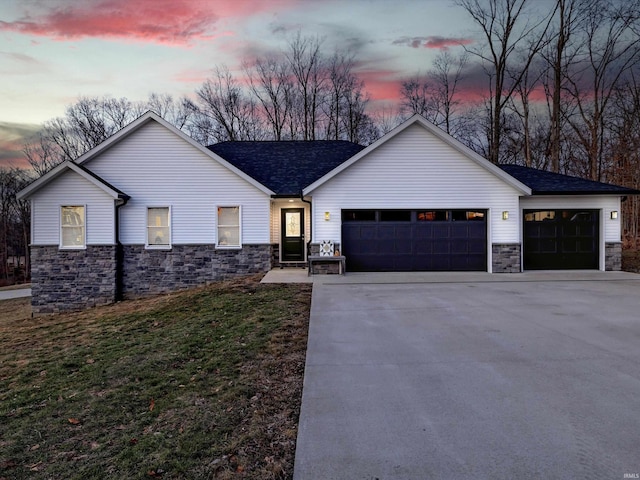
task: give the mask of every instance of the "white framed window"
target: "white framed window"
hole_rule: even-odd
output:
[[[217,206],[217,248],[240,248],[242,244],[241,235],[241,206]]]
[[[171,248],[171,214],[170,207],[147,207],[147,248],[166,248],[164,249]]]
[[[85,205],[80,206],[76,205],[74,206],[61,206],[60,215],[60,249],[86,249]]]

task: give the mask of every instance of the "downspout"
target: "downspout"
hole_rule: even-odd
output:
[[[124,268],[124,255],[123,246],[120,240],[120,214],[119,209],[127,203],[129,197],[120,197],[115,202],[115,239],[116,243],[115,262],[115,296],[114,300],[117,302],[123,300]]]
[[[309,239],[306,244],[307,248],[307,260],[311,253],[310,248],[313,236],[313,217],[312,202],[309,200],[305,200],[302,189],[300,192],[300,200],[305,203],[309,204],[310,211],[309,220],[309,233],[310,231]]]

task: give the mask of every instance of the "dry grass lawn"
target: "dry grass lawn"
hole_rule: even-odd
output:
[[[311,285],[262,285],[258,276],[175,294],[116,304],[77,313],[31,318],[28,298],[0,302],[0,479],[177,478],[291,478],[302,389]]]

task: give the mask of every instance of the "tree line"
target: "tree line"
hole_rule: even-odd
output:
[[[479,33],[479,41],[458,56],[445,52],[438,57],[427,74],[402,82],[403,109],[423,115],[494,163],[512,163],[640,189],[640,0],[550,0],[546,2],[526,0],[453,0],[472,20]],[[640,198],[630,197],[623,205],[623,230],[626,241],[636,245],[639,237]],[[461,94],[465,77],[480,70],[486,82],[481,100],[475,102],[462,101]]]
[[[374,112],[364,82],[357,76],[356,59],[346,52],[325,53],[322,39],[298,34],[289,39],[280,54],[262,55],[244,63],[240,72],[233,74],[224,64],[213,69],[213,74],[190,96],[175,98],[170,95],[153,93],[144,101],[135,102],[124,98],[84,97],[66,108],[64,115],[44,123],[36,139],[26,144],[23,150],[32,170],[1,169],[2,176],[12,185],[19,185],[46,172],[64,160],[73,160],[102,142],[150,109],[203,145],[236,140],[347,140],[367,145],[416,112],[420,114],[494,163],[514,163],[640,189],[640,0],[457,0],[452,1],[468,15],[477,29],[477,41],[470,46],[440,51],[426,73],[411,76],[401,81],[398,108]],[[13,252],[26,252],[29,215],[19,213],[24,206],[3,204],[1,210],[3,225],[0,275],[6,271],[6,258]],[[640,235],[640,201],[633,196],[623,204],[623,229],[626,242],[635,244]],[[482,92],[471,99],[469,90]]]

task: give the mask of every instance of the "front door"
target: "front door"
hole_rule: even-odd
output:
[[[282,239],[281,237],[282,252],[281,261],[304,261],[304,208],[291,208],[289,209],[282,209],[281,214],[281,225]]]

